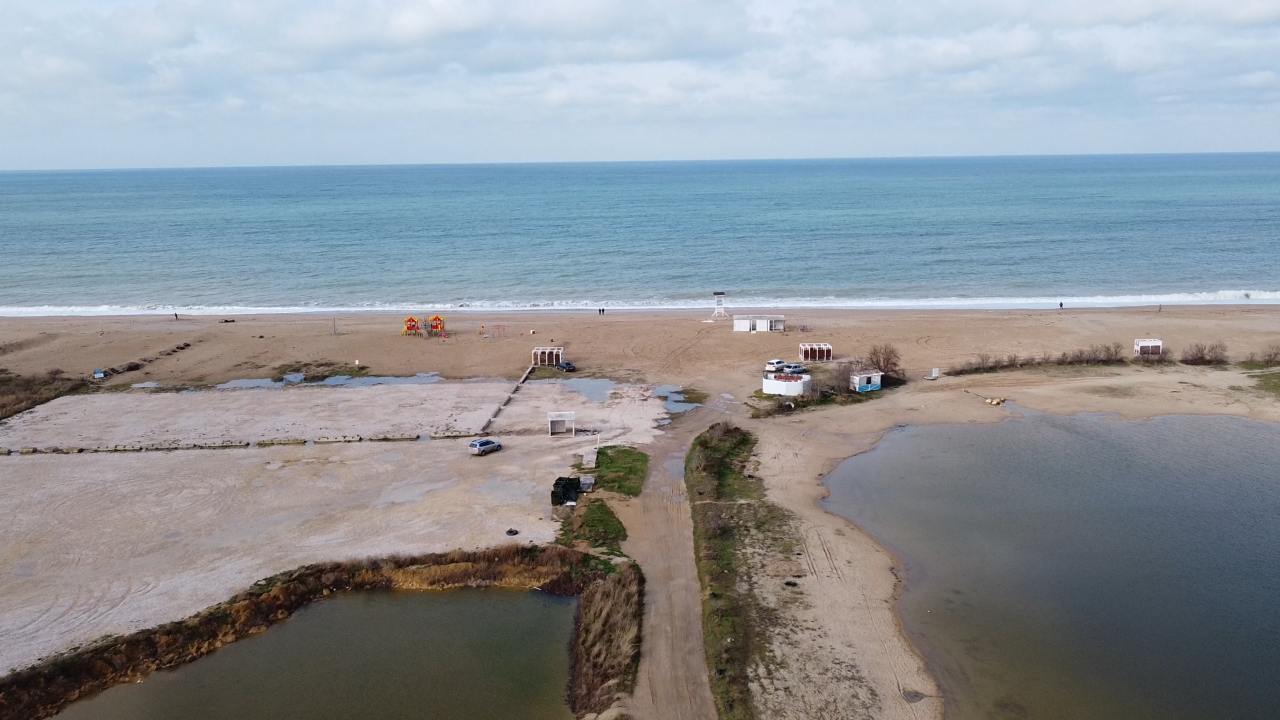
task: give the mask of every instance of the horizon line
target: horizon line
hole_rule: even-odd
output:
[[[577,165],[654,165],[794,162],[926,161],[931,160],[1005,160],[1051,158],[1118,158],[1280,155],[1280,150],[1261,150],[1257,151],[1210,151],[1107,153],[1041,153],[973,155],[896,155],[872,156],[786,157],[614,160],[479,161],[469,162],[281,164],[247,165],[180,165],[50,168],[22,168],[0,169],[0,175],[52,173],[129,172],[179,170],[253,170],[290,169],[455,167],[509,167]]]

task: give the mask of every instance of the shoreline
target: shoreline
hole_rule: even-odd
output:
[[[616,313],[710,313],[714,308],[701,300],[697,302],[648,305],[604,301],[598,302],[574,301],[570,304],[513,306],[434,303],[385,304],[377,307],[235,306],[197,306],[161,305],[141,307],[121,306],[0,306],[0,319],[103,318],[165,318],[174,314],[191,318],[230,317],[272,317],[367,316],[411,314],[520,315],[593,313],[600,308]],[[1222,291],[1109,296],[1077,295],[1022,297],[862,299],[839,302],[780,300],[725,306],[727,314],[806,312],[955,311],[1026,311],[1139,309],[1165,306],[1184,308],[1207,307],[1259,307],[1280,306],[1280,291],[1252,290],[1226,290]]]

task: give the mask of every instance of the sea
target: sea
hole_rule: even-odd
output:
[[[730,307],[849,308],[1015,308],[1280,302],[1280,153],[912,159],[189,169],[0,173],[0,315],[187,314],[464,310],[480,311],[709,308],[714,291],[725,292]]]

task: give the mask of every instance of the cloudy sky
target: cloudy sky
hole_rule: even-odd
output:
[[[1280,150],[1280,0],[370,0],[0,0],[0,169],[28,168],[598,160]]]

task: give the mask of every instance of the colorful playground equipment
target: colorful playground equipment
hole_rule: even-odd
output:
[[[428,334],[431,337],[447,337],[445,329],[445,321],[443,317],[438,315],[436,315],[430,318]]]
[[[402,336],[413,336],[422,337],[423,335],[418,319],[412,316],[404,319],[404,327],[402,331]]]

